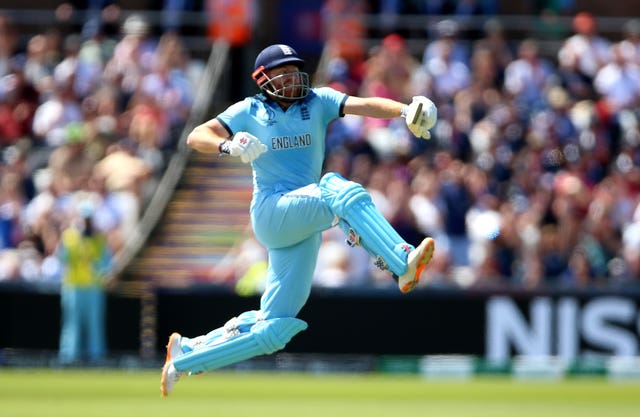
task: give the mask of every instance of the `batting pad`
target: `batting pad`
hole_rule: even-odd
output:
[[[199,336],[195,338],[188,338],[183,336],[181,339],[181,347],[184,353],[188,353],[203,347],[204,346],[211,346],[215,344],[221,343],[228,339],[231,333],[244,332],[248,332],[253,325],[260,319],[262,313],[257,310],[253,310],[244,312],[238,316],[231,319],[223,326],[212,331],[205,335]]]
[[[252,326],[248,332],[243,332],[223,342],[210,346],[206,346],[176,358],[173,362],[175,367],[178,371],[196,373],[216,369],[260,355],[269,354],[281,349],[298,333],[307,328],[307,323],[297,318],[277,318],[268,320],[259,320]]]
[[[328,173],[322,177],[319,186],[321,190],[323,200],[329,204],[333,212],[341,218],[340,225],[351,241],[353,235],[349,229],[353,229],[361,246],[376,260],[376,264],[383,269],[387,269],[397,276],[403,275],[407,269],[407,255],[414,247],[406,243],[379,211],[375,207],[368,192],[358,183],[347,180],[335,173]]]

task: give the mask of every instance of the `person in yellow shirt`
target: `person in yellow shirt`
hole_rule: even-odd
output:
[[[79,204],[77,217],[62,232],[57,251],[63,270],[61,292],[61,324],[59,356],[61,364],[72,364],[86,358],[91,363],[98,363],[106,357],[105,285],[112,263],[112,254],[104,234],[95,229],[92,221],[93,209],[90,203]]]

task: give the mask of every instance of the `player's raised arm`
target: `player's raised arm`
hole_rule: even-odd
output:
[[[429,130],[435,125],[437,118],[437,109],[434,103],[426,97],[420,96],[413,97],[412,102],[408,105],[391,99],[379,97],[360,97],[350,96],[346,101],[344,107],[344,113],[349,114],[377,118],[387,118],[404,117],[409,130],[417,137],[421,137],[425,139],[430,139],[430,134]]]
[[[344,113],[349,114],[377,118],[390,118],[401,117],[402,108],[406,105],[402,103],[391,99],[379,97],[363,97],[349,96],[346,101],[344,107]]]

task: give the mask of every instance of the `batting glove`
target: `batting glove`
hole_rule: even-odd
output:
[[[226,140],[220,144],[219,149],[221,154],[222,153],[228,154],[232,156],[239,157],[243,163],[249,163],[253,161],[263,153],[267,151],[267,146],[260,142],[258,138],[247,132],[239,132],[234,135],[230,141]]]
[[[431,137],[429,130],[434,126],[437,120],[437,109],[434,103],[429,99],[423,96],[414,96],[412,102],[403,108],[402,113],[408,128],[416,137],[427,139]]]

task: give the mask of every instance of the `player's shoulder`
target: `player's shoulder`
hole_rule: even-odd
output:
[[[254,95],[249,96],[244,99],[244,101],[251,102],[257,102],[255,101],[261,102],[265,102],[269,100],[269,97],[265,94],[261,92]]]
[[[321,86],[312,88],[307,99],[310,100],[316,99],[327,100],[327,99],[333,101],[340,100],[346,94],[328,86]]]
[[[342,94],[344,93],[342,93],[332,87],[328,86],[317,86],[319,87],[314,87],[311,89],[311,93],[321,96],[331,95]]]
[[[261,97],[261,95],[257,94],[258,95],[248,96],[244,98],[229,105],[226,111],[228,113],[239,113],[248,109],[260,102],[264,101],[264,97]]]
[[[261,94],[257,94],[255,95],[248,96],[240,100],[233,104],[234,106],[241,107],[249,107],[252,105],[254,105],[259,102],[263,102],[267,100],[265,96]]]

